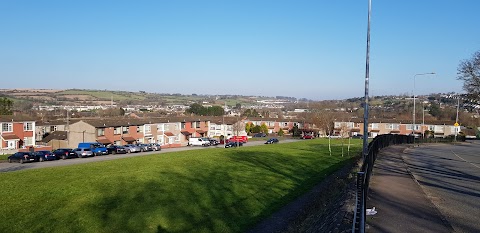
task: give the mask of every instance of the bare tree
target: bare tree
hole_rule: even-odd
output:
[[[457,79],[464,81],[463,88],[471,97],[477,100],[480,100],[480,51],[475,52],[472,57],[473,58],[462,61],[457,69],[458,73]]]

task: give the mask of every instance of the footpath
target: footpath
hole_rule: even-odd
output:
[[[367,202],[367,209],[375,208],[376,214],[367,216],[366,227],[366,232],[374,233],[379,232],[403,233],[406,232],[412,233],[417,232],[422,233],[433,232],[437,233],[448,232],[453,232],[453,228],[447,223],[443,219],[442,215],[429,199],[420,186],[411,174],[402,158],[403,152],[408,146],[391,146],[382,150],[377,157],[370,182],[370,190]]]

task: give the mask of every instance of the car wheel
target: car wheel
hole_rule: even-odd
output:
[[[39,162],[44,162],[44,158],[42,157],[40,157],[39,160]]]
[[[61,157],[62,160],[65,160],[66,158],[65,154],[64,156],[63,154]]]
[[[112,154],[115,155],[117,153],[114,149],[114,151],[112,151]]]
[[[9,161],[7,162],[12,163],[12,160],[10,159],[7,160]]]
[[[20,159],[19,163],[22,164],[24,163],[24,159]]]

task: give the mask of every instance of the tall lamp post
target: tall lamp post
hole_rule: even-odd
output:
[[[412,131],[413,139],[413,143],[415,143],[415,127],[416,129],[415,119],[416,101],[415,91],[416,81],[415,81],[417,76],[430,75],[435,75],[434,71],[429,73],[423,73],[415,74],[414,77],[413,94],[413,124]]]

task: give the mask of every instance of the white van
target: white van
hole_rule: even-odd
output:
[[[210,141],[206,138],[191,138],[193,137],[189,138],[189,146],[208,146],[210,145]]]

